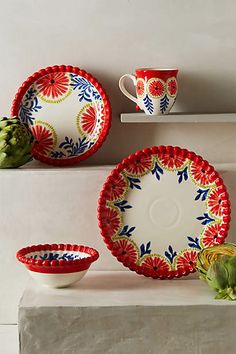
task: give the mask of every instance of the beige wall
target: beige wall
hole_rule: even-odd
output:
[[[131,72],[137,67],[149,66],[154,67],[176,67],[180,69],[179,79],[180,93],[175,107],[175,111],[192,112],[236,112],[236,29],[235,22],[236,4],[234,0],[177,0],[73,0],[67,1],[57,0],[9,0],[1,5],[0,18],[0,32],[1,60],[0,73],[2,89],[0,95],[1,108],[0,114],[8,115],[12,99],[18,87],[28,75],[45,66],[56,64],[70,64],[79,66],[95,75],[107,90],[111,100],[113,111],[112,129],[106,142],[97,154],[88,160],[85,164],[104,163],[113,163],[137,149],[156,144],[176,144],[196,151],[212,162],[219,162],[236,160],[234,145],[236,134],[235,126],[209,125],[172,125],[162,126],[158,125],[120,124],[119,113],[134,111],[134,104],[119,92],[118,79],[123,73]]]

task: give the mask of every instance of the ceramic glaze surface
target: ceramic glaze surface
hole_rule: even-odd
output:
[[[228,229],[230,209],[228,195],[224,186],[218,175],[210,165],[195,154],[179,148],[167,147],[155,147],[137,153],[122,161],[108,178],[101,195],[99,206],[99,219],[103,237],[109,248],[118,259],[131,269],[148,276],[159,277],[170,277],[183,275],[195,270],[196,258],[197,254],[202,248],[223,242]]]
[[[187,236],[200,235],[202,226],[197,217],[203,215],[207,210],[205,202],[196,202],[196,198],[199,187],[189,177],[187,181],[179,183],[176,171],[172,171],[164,170],[163,165],[163,174],[159,182],[151,172],[146,175],[139,178],[141,190],[128,189],[126,198],[132,207],[128,211],[123,213],[123,224],[128,225],[135,226],[134,237],[135,241],[139,249],[144,242],[145,246],[151,239],[151,247],[153,251],[163,254],[168,250],[170,244],[177,253],[188,246],[188,242]],[[186,239],[182,236],[186,234]]]
[[[33,133],[35,140],[33,151],[34,157],[45,162],[56,164],[69,164],[72,162],[77,162],[91,155],[100,146],[106,135],[109,128],[110,120],[110,109],[107,97],[99,83],[89,74],[77,68],[63,66],[59,67],[55,66],[42,70],[31,77],[20,88],[13,104],[12,113],[20,118],[22,122],[27,124]]]
[[[73,284],[74,283],[79,281],[84,277],[88,270],[84,270],[84,271],[62,274],[48,274],[30,271],[29,272],[32,278],[39,283],[44,286],[51,288],[60,288],[67,287]]]

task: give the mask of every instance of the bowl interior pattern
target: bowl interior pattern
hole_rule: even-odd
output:
[[[35,252],[31,252],[27,254],[26,255],[27,258],[37,260],[50,260],[48,261],[57,260],[62,260],[67,261],[74,260],[78,260],[91,257],[88,253],[82,252],[58,250],[54,251],[51,250],[47,251],[46,251],[42,250],[44,251]]]
[[[42,245],[35,245],[28,247],[22,249],[17,252],[16,256],[18,260],[25,265],[27,269],[34,272],[45,273],[70,273],[77,272],[85,270],[89,268],[91,264],[99,258],[99,253],[94,249],[90,247],[80,245],[62,244],[46,244]]]

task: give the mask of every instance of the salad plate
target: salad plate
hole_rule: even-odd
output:
[[[230,203],[226,188],[222,180],[211,165],[193,152],[178,147],[166,146],[160,146],[145,149],[129,156],[116,166],[107,179],[100,194],[98,210],[98,217],[101,233],[108,248],[117,259],[130,269],[146,276],[163,279],[183,276],[195,271],[197,256],[198,252],[203,248],[217,244],[223,243],[228,231],[230,219]]]
[[[111,109],[108,97],[105,91],[95,78],[87,72],[76,67],[62,65],[58,66],[48,67],[35,73],[26,80],[19,89],[12,104],[12,116],[18,116],[22,122],[28,125],[34,136],[35,140],[33,148],[33,156],[40,161],[58,166],[69,165],[79,162],[87,158],[97,151],[104,141],[109,131],[111,119]]]

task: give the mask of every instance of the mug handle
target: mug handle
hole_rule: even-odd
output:
[[[138,104],[138,99],[134,96],[129,93],[126,89],[124,83],[126,78],[128,78],[132,80],[135,87],[136,85],[136,77],[134,75],[128,74],[126,74],[122,76],[119,81],[119,87],[123,94],[135,103]]]

